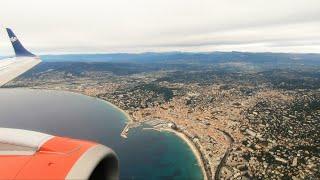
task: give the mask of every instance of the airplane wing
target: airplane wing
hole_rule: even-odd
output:
[[[40,58],[31,53],[23,47],[23,46],[11,29],[7,28],[7,32],[15,52],[16,56],[12,58],[9,58],[0,60],[0,87],[17,77],[30,69],[36,65],[41,62]]]
[[[2,86],[12,80],[30,69],[42,61],[39,58],[35,57],[15,57],[13,58],[9,58],[0,60],[0,86]]]
[[[81,179],[107,179],[116,180],[119,178],[118,159],[115,153],[109,148],[103,145],[93,142],[50,135],[38,132],[18,129],[0,128],[0,179],[52,179],[59,180],[66,179],[70,180]],[[0,60],[0,86],[1,86],[25,72],[42,61],[36,56],[24,48],[11,29],[6,28],[8,34],[16,55],[16,57]]]

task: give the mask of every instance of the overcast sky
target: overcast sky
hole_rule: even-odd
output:
[[[320,53],[320,0],[0,0],[0,24],[2,28],[0,36],[0,55],[13,53],[3,27],[11,27],[24,45],[33,52],[42,54],[53,53],[66,53],[115,52],[176,51],[244,51],[263,52],[267,51],[278,52],[313,52]]]

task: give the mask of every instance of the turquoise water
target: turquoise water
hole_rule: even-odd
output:
[[[202,173],[195,157],[186,143],[176,136],[170,133],[166,133],[148,130],[143,130],[141,127],[130,130],[128,139],[124,139],[120,137],[120,133],[125,126],[126,118],[119,110],[101,100],[73,93],[42,90],[14,89],[0,89],[0,127],[18,128],[39,131],[55,135],[92,140],[106,145],[115,150],[120,160],[120,171],[121,179],[203,179]]]

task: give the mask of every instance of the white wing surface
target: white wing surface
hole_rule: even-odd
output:
[[[2,86],[12,80],[30,69],[42,61],[37,57],[16,57],[12,58],[4,59],[0,60],[0,86]]]
[[[24,47],[16,36],[11,29],[7,28],[6,28],[8,35],[12,45],[15,52],[16,57],[4,59],[0,60],[0,87],[27,71],[36,65],[41,62],[40,58],[30,52],[26,49]]]

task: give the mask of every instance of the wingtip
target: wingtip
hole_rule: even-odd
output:
[[[32,57],[36,56],[34,54],[30,52],[26,49],[24,47],[18,39],[14,32],[9,28],[7,27],[6,29],[10,40],[15,52],[16,56],[25,56]]]

